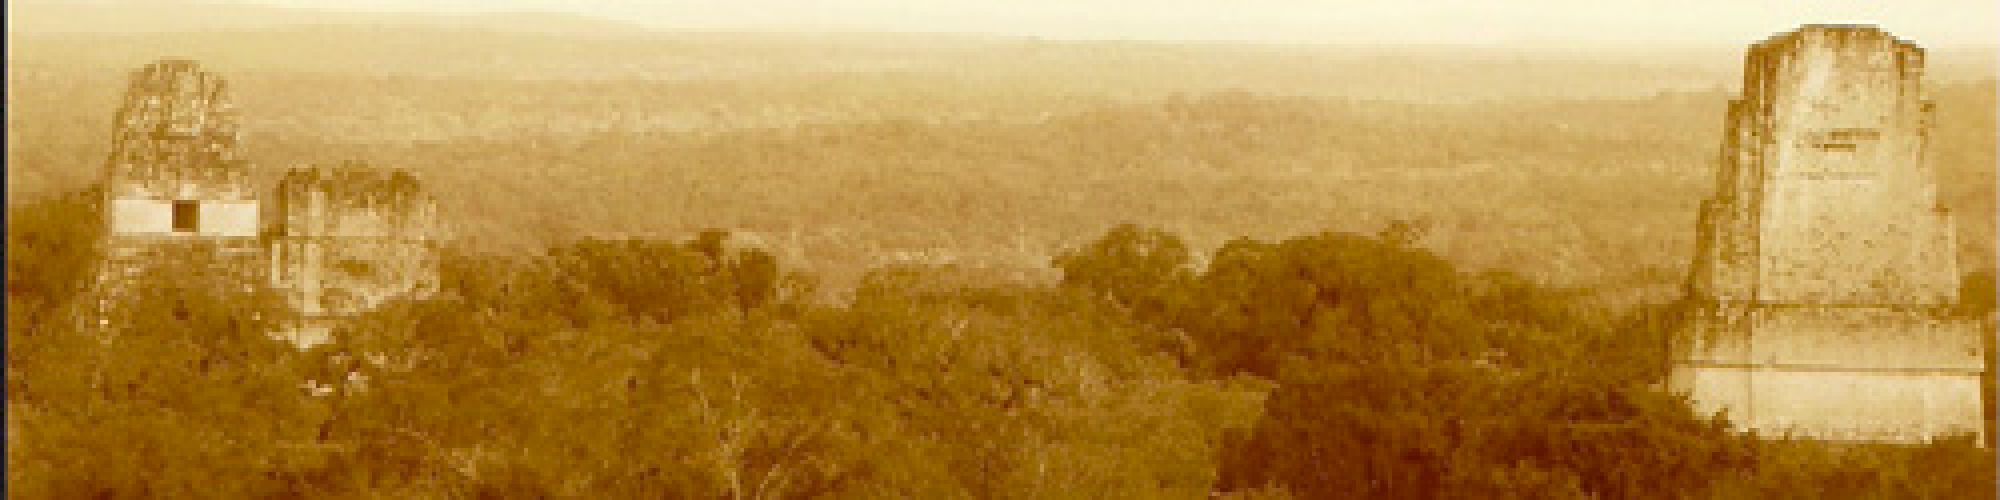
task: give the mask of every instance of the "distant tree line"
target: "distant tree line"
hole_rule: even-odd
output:
[[[92,275],[93,197],[83,195],[8,206],[8,486],[21,497],[580,497],[1203,498],[1215,493],[1244,498],[1766,498],[1983,497],[1993,490],[1993,452],[1960,439],[1927,446],[1846,448],[1733,435],[1656,387],[1678,311],[1672,303],[1614,314],[1566,290],[1502,272],[1468,273],[1417,245],[1413,226],[1397,225],[1372,235],[1331,232],[1272,242],[1238,239],[1203,257],[1172,233],[1129,224],[1054,258],[1061,284],[995,284],[948,266],[906,266],[874,270],[846,304],[811,301],[814,280],[754,248],[734,248],[720,231],[681,241],[581,240],[527,256],[450,253],[439,297],[387,306],[338,327],[334,343],[302,351],[267,337],[288,319],[272,291],[206,285],[166,271],[152,278],[113,332],[78,332],[61,312]]]

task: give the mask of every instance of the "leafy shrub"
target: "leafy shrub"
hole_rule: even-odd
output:
[[[1656,498],[1704,497],[1703,485],[1717,477],[1746,469],[1753,463],[1749,448],[1727,436],[1721,422],[1697,420],[1678,399],[1639,388],[1611,389],[1556,373],[1521,372],[1487,366],[1385,363],[1365,366],[1331,366],[1286,382],[1267,400],[1265,418],[1249,438],[1230,447],[1222,459],[1223,490],[1277,484],[1305,497]]]

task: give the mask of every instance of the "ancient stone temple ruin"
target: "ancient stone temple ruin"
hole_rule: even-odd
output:
[[[1672,386],[1689,395],[1701,413],[1724,412],[1738,429],[1837,440],[1917,442],[1948,435],[1983,433],[1981,382],[1986,370],[1979,323],[1946,315],[1960,288],[1952,219],[1938,201],[1933,173],[1924,156],[1933,107],[1922,91],[1923,50],[1871,26],[1808,26],[1754,45],[1746,59],[1743,95],[1730,104],[1716,195],[1703,204],[1689,292],[1698,309],[1676,360]]]
[[[224,82],[184,61],[165,61],[135,72],[126,101],[114,119],[113,148],[106,165],[105,194],[106,238],[103,245],[106,260],[98,280],[98,320],[107,322],[129,295],[131,283],[141,275],[171,265],[180,276],[218,279],[225,282],[256,279],[258,246],[258,201],[247,163],[236,154],[240,135]]]
[[[238,121],[223,80],[188,61],[167,60],[137,70],[117,118],[105,185],[106,255],[94,293],[98,324],[111,324],[137,277],[155,270],[170,270],[177,279],[199,279],[223,286],[275,285],[307,323],[290,333],[322,331],[329,320],[366,311],[391,300],[424,296],[437,285],[435,238],[438,232],[436,205],[413,176],[353,164],[293,169],[278,182],[275,224],[260,224],[262,206],[252,165],[240,156]],[[296,339],[309,344],[325,339],[308,336]]]
[[[439,230],[436,204],[412,175],[399,171],[385,171],[351,163],[333,167],[309,167],[290,170],[278,184],[276,199],[281,214],[269,243],[271,274],[279,289],[285,291],[306,323],[296,333],[307,343],[323,338],[328,321],[376,308],[389,300],[428,296],[438,288],[438,263],[433,246]]]

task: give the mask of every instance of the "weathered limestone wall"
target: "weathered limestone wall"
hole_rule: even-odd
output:
[[[272,268],[277,284],[290,293],[298,311],[309,317],[347,316],[369,310],[391,300],[426,296],[438,287],[438,263],[434,246],[440,231],[435,201],[423,191],[415,178],[404,172],[381,170],[354,163],[333,167],[309,167],[292,170],[280,181],[277,197],[282,215],[276,238],[271,242]]]
[[[167,60],[137,70],[116,120],[113,151],[106,165],[106,256],[95,292],[96,322],[111,325],[119,305],[127,302],[134,278],[155,270],[225,286],[269,284],[290,295],[295,310],[308,319],[307,329],[324,330],[327,321],[373,309],[390,300],[424,296],[437,288],[438,266],[434,245],[439,232],[436,205],[411,175],[352,164],[294,170],[279,182],[276,224],[267,232],[260,222],[260,203],[247,163],[238,156],[239,123],[222,80],[189,61]],[[298,341],[301,329],[278,333]]]
[[[1951,218],[1938,203],[1933,174],[1923,157],[1932,110],[1921,89],[1923,50],[1872,27],[1810,26],[1754,45],[1747,56],[1743,98],[1731,103],[1716,196],[1703,204],[1689,294],[1701,304],[1673,382],[1705,412],[1726,411],[1740,428],[1776,433],[1791,431],[1823,438],[1912,441],[1947,433],[1983,431],[1980,381],[1987,368],[1978,323],[1944,316],[1959,287]]]
[[[114,242],[137,244],[190,239],[238,238],[255,239],[258,231],[258,202],[247,163],[238,156],[239,131],[238,120],[222,79],[187,61],[169,60],[151,64],[135,72],[124,102],[115,119],[113,152],[106,165],[107,226]],[[175,201],[197,204],[195,231],[177,231],[172,224]]]
[[[249,177],[249,165],[238,157],[239,129],[224,81],[189,61],[165,60],[137,70],[114,121],[113,150],[107,160],[105,181],[106,255],[95,292],[100,324],[108,324],[132,279],[149,271],[165,269],[186,276],[228,276],[235,281],[259,280],[258,201]],[[192,205],[192,227],[175,228],[175,203]]]
[[[259,204],[255,201],[194,200],[199,206],[198,213],[199,223],[194,231],[177,231],[173,225],[174,201],[153,199],[113,199],[107,206],[111,232],[119,236],[136,237],[152,237],[168,239],[203,238],[254,238],[258,236]]]
[[[237,149],[240,138],[238,119],[223,80],[190,61],[164,60],[135,71],[124,102],[115,119],[114,145],[109,164],[109,197],[114,200],[137,199],[247,201],[256,199],[246,162],[239,158]]]
[[[1746,98],[1753,108],[1776,117],[1760,132],[1767,137],[1762,153],[1769,187],[1759,239],[1764,246],[1759,283],[1760,300],[1791,302],[1887,303],[1947,303],[1955,298],[1958,278],[1948,216],[1938,204],[1933,173],[1922,157],[1933,107],[1922,92],[1922,50],[1876,29],[1801,30],[1759,48],[1753,68],[1754,90]]]
[[[1725,411],[1736,427],[1774,436],[1790,431],[1800,436],[1832,440],[1905,442],[1921,442],[1940,436],[1983,433],[1982,406],[1976,397],[1982,386],[1979,375],[1872,372],[1845,370],[1758,369],[1708,367],[1685,370],[1677,384],[1692,388],[1702,396],[1694,400],[1696,410],[1706,415]]]
[[[1933,107],[1921,91],[1922,50],[1875,29],[1814,27],[1779,36],[1753,47],[1746,63],[1745,96],[1732,104],[1717,197],[1704,205],[1704,246],[1713,253],[1698,280],[1705,292],[1720,300],[1872,304],[1943,304],[1955,299],[1958,283],[1950,216],[1938,203],[1933,173],[1922,157]]]
[[[1702,348],[1691,353],[1685,360],[1728,365],[1793,366],[1882,370],[1932,370],[1976,372],[1982,370],[1985,363],[1978,322],[1969,319],[1948,317],[1930,310],[1865,307],[1796,307],[1768,306],[1741,309],[1737,317],[1707,321],[1708,337],[1700,342]],[[1716,320],[1737,323],[1733,325],[1716,324]]]
[[[1738,427],[1772,433],[1795,431],[1806,436],[1844,440],[1920,441],[1940,435],[1982,432],[1983,410],[1979,396],[1986,363],[1979,324],[1973,320],[1945,317],[1932,310],[1864,307],[1790,308],[1739,308],[1737,317],[1706,321],[1708,341],[1700,344],[1679,365],[1675,384],[1695,396],[1696,410],[1706,414],[1725,410]]]

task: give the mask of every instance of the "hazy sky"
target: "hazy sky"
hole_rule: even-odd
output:
[[[1293,43],[1491,43],[1495,42],[1740,45],[1809,22],[1871,22],[1928,46],[2000,44],[2000,0],[1126,0],[252,0],[263,3],[326,8],[444,12],[517,11],[559,11],[632,21],[664,29],[943,32],[1023,35],[1068,39],[1224,40]]]

